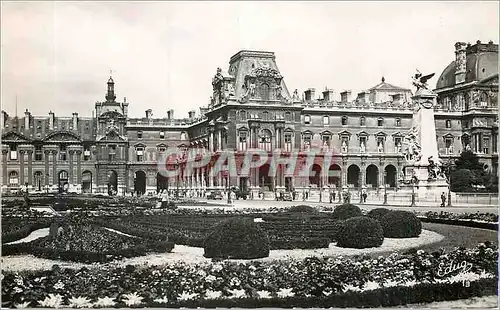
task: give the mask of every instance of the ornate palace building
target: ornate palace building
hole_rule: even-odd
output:
[[[404,164],[402,139],[411,126],[413,111],[411,90],[392,85],[383,78],[377,85],[355,95],[348,91],[336,92],[328,88],[319,93],[311,87],[299,95],[298,89],[290,92],[277,66],[274,53],[258,51],[241,51],[230,58],[228,71],[218,69],[212,81],[213,93],[208,106],[200,108],[199,114],[192,110],[186,118],[174,118],[174,110],[168,110],[164,118],[152,118],[152,110],[146,110],[144,118],[129,118],[126,99],[117,103],[113,78],[108,79],[105,101],[95,103],[95,117],[89,118],[80,117],[75,113],[70,117],[58,117],[51,111],[48,116],[33,116],[26,110],[23,117],[12,117],[2,111],[2,191],[16,190],[27,184],[31,191],[56,191],[60,189],[79,192],[107,193],[111,192],[122,194],[129,192],[150,193],[177,188],[202,189],[222,188],[235,185],[245,189],[271,191],[278,189],[307,188],[316,193],[321,188],[346,186],[357,189],[377,190],[384,184],[396,191]],[[487,167],[497,173],[498,157],[497,143],[498,135],[498,44],[478,42],[474,45],[457,43],[455,47],[455,59],[443,72],[437,81],[438,105],[434,108],[438,145],[442,160],[459,157],[461,150],[469,148],[478,154]],[[297,170],[305,163],[307,151],[319,147],[322,151],[312,166],[310,177],[300,177],[288,173],[284,167],[279,167],[274,176],[269,176],[269,164],[253,169],[249,175],[228,175],[225,171],[215,175],[209,165],[195,170],[194,175],[169,179],[158,173],[158,161],[167,148],[175,146],[185,150],[193,147],[203,148],[215,159],[224,150],[233,152],[239,170],[246,148],[259,148],[270,152],[277,147],[286,156],[289,152],[300,151]],[[332,156],[331,162],[325,167],[321,156]],[[183,167],[186,163],[186,156],[172,164]]]

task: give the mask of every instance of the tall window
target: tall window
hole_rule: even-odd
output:
[[[267,121],[268,119],[269,121],[269,112],[265,111],[263,113],[263,120]]]
[[[42,146],[40,145],[36,145],[35,148],[35,161],[42,161],[43,159],[43,155]]]
[[[498,151],[497,146],[498,140],[497,142],[498,136],[497,134],[493,134],[492,141],[492,151],[493,153],[497,153]]]
[[[271,151],[271,132],[268,130],[262,130],[259,139],[259,145],[260,149],[267,151]]]
[[[67,154],[66,145],[60,145],[59,159],[62,161],[66,161],[67,159]]]
[[[342,116],[341,123],[342,121],[342,125],[347,125],[348,118],[346,117],[348,116]]]
[[[401,153],[402,151],[402,138],[400,137],[396,137],[394,138],[395,146],[395,152],[397,153]]]
[[[309,115],[305,115],[304,118],[304,123],[306,124],[310,124],[311,120],[311,116]]]
[[[285,121],[289,122],[290,120],[291,122],[291,113],[290,112],[286,112],[285,115]]]
[[[485,154],[489,154],[490,139],[488,138],[483,138],[483,153]]]
[[[143,137],[143,132],[139,130],[137,133],[137,137],[138,139],[142,139]]]
[[[379,153],[383,153],[384,151],[384,139],[385,141],[384,137],[378,137],[377,140],[377,150]]]
[[[9,174],[9,185],[19,185],[19,177],[17,171],[11,171]]]
[[[360,142],[360,152],[362,152],[362,153],[366,152],[366,147],[367,137],[363,136],[362,136],[359,138]]]
[[[487,93],[483,92],[482,92],[480,96],[480,106],[481,108],[485,108],[488,107],[488,97]]]
[[[453,139],[451,138],[446,138],[445,141],[445,149],[446,147],[445,153],[448,154],[453,154]]]
[[[10,148],[10,153],[9,151],[10,155],[9,153],[10,160],[16,160],[18,159],[17,146],[18,145],[11,145]]]
[[[247,137],[248,132],[246,131],[240,131],[239,133],[238,150],[239,150],[243,151],[247,149],[248,141],[248,135]]]
[[[380,128],[381,125],[382,127],[384,123],[383,118],[378,118],[377,123],[377,124]]]
[[[446,120],[445,124],[446,128],[451,128],[451,120]]]
[[[329,116],[323,116],[323,125],[329,125]]]
[[[292,150],[292,134],[290,133],[285,133],[284,136],[284,148],[286,152],[291,152]]]
[[[239,114],[240,114],[240,120],[244,121],[247,120],[247,115],[246,111],[242,110],[241,110]]]
[[[114,161],[116,157],[116,145],[110,145],[108,148],[108,160],[110,161]]]
[[[324,151],[328,151],[330,149],[331,143],[331,136],[329,135],[323,135],[322,138],[322,146]]]
[[[360,126],[365,126],[366,122],[366,120],[364,116],[363,115],[360,119]]]
[[[136,150],[136,158],[137,162],[143,162],[144,160],[144,147],[137,147]]]
[[[400,118],[396,118],[396,127],[400,127],[401,125],[401,119]]]
[[[304,134],[303,138],[304,150],[310,150],[311,144],[312,139],[311,134],[307,133],[308,134]]]

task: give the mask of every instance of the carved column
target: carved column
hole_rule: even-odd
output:
[[[7,185],[8,183],[8,179],[7,164],[8,154],[8,150],[2,150],[2,173],[3,177],[2,179],[3,185]]]
[[[57,164],[57,152],[58,151],[55,150],[51,151],[53,162],[53,184],[55,184],[59,185],[58,182]]]
[[[77,152],[76,150],[77,166],[77,175],[76,180],[77,178],[77,184],[81,184],[82,182],[81,178],[82,180],[81,162],[81,157],[82,151],[78,150]],[[93,178],[96,176],[92,176],[92,180],[93,182]]]
[[[19,150],[20,156],[20,166],[19,183],[20,185],[24,185],[25,181],[24,177],[25,173],[24,169],[25,155],[26,151],[24,150]]]
[[[33,174],[32,170],[33,158],[33,150],[29,150],[27,151],[28,155],[28,183],[31,185],[33,185]]]
[[[74,174],[73,165],[74,167],[73,161],[73,157],[75,152],[74,150],[70,150],[68,151],[69,155],[69,171],[68,178],[69,184],[74,184]]]
[[[217,131],[218,138],[217,139],[217,149],[218,151],[222,150],[222,130],[219,128]]]
[[[45,186],[49,185],[50,181],[49,180],[50,175],[49,160],[50,152],[49,150],[45,150],[44,152],[45,166],[45,171],[44,182]]]
[[[209,148],[210,152],[214,152],[215,151],[214,146],[215,148],[214,139],[214,129],[213,127],[209,127],[209,135],[210,133],[209,140]]]

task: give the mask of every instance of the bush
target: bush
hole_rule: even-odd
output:
[[[361,209],[358,207],[352,204],[343,204],[336,207],[333,212],[332,215],[333,218],[339,220],[345,220],[354,217],[358,217],[363,215]]]
[[[296,205],[298,206],[293,206],[287,210],[289,211],[287,212],[294,213],[317,213],[318,211],[314,208],[310,206],[306,205]]]
[[[382,227],[384,231],[384,236],[390,238],[404,238],[417,237],[421,234],[422,227],[420,219],[414,214],[410,212],[404,211],[393,211],[386,214],[381,220]]]
[[[269,256],[269,239],[266,233],[261,229],[257,223],[254,223],[252,219],[240,218],[233,218],[216,225],[213,230],[206,238],[204,244],[205,257],[210,258],[225,258],[248,259],[261,258]]]
[[[377,208],[368,212],[367,216],[376,220],[380,221],[387,213],[391,212],[391,210],[384,208]]]
[[[353,217],[344,221],[338,232],[337,239],[337,246],[351,248],[361,248],[378,247],[382,245],[384,238],[383,230],[381,225],[378,221],[368,217],[362,216],[357,217]]]

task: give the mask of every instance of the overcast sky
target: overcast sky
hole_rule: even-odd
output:
[[[147,108],[152,108],[154,117],[165,117],[167,109],[175,109],[176,117],[187,116],[187,111],[207,105],[212,92],[211,80],[219,66],[227,70],[230,56],[243,49],[275,51],[277,64],[290,91],[315,87],[317,95],[326,87],[334,89],[337,95],[343,90],[351,89],[353,94],[376,85],[383,75],[388,83],[411,88],[410,78],[416,67],[424,73],[435,72],[437,76],[429,82],[434,86],[440,73],[454,58],[454,43],[458,41],[471,42],[492,40],[497,44],[499,35],[498,2],[357,2],[97,2],[2,2],[1,18],[2,69],[2,108],[14,116],[17,93],[19,115],[27,108],[35,115],[47,115],[50,109],[60,116],[77,112],[83,116],[91,116],[95,102],[104,100],[109,71],[113,70],[117,100],[127,99],[131,117],[143,117]]]

